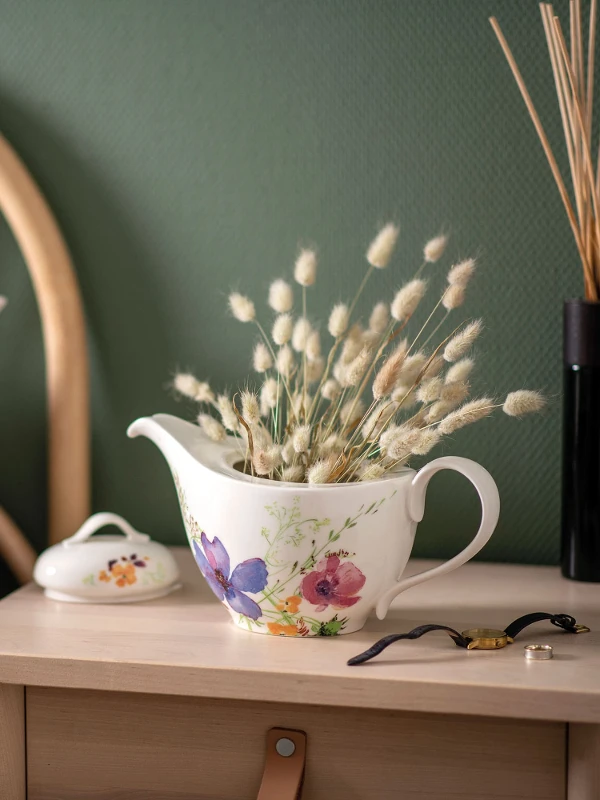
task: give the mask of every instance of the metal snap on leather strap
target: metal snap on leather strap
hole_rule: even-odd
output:
[[[264,770],[257,800],[299,800],[304,776],[306,755],[307,737],[306,732],[277,728],[273,728],[267,733],[266,750]]]
[[[291,739],[283,737],[277,741],[275,747],[278,754],[283,757],[288,757],[292,756],[295,751],[295,744]]]

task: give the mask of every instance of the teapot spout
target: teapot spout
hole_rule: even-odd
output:
[[[179,462],[186,454],[192,458],[196,458],[201,442],[201,433],[199,427],[189,422],[167,414],[159,414],[148,417],[143,417],[133,422],[127,429],[127,435],[132,438],[142,435],[148,438],[155,443],[173,470],[179,469]]]

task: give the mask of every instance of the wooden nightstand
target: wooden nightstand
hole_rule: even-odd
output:
[[[591,800],[600,794],[600,586],[566,582],[556,569],[475,563],[401,595],[384,623],[374,619],[358,634],[328,639],[279,639],[237,631],[204,583],[188,550],[176,549],[185,585],[179,592],[157,601],[121,606],[68,605],[46,600],[39,589],[31,584],[0,602],[0,799],[9,800],[255,800],[263,766],[266,731],[273,727],[301,729],[308,735],[304,800],[447,800],[451,798],[529,798]],[[571,636],[545,623],[526,630],[513,645],[496,652],[458,650],[443,633],[391,646],[379,659],[361,667],[347,668],[346,661],[386,632],[403,631],[426,622],[446,623],[460,630],[483,625],[503,628],[518,615],[533,611],[568,612],[593,628],[591,633]],[[552,643],[556,654],[552,662],[525,662],[523,645],[533,642]],[[423,562],[413,562],[412,571],[424,569]]]

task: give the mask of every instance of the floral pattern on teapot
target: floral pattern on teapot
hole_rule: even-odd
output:
[[[355,554],[335,545],[347,530],[354,528],[361,517],[375,514],[387,498],[383,498],[367,507],[361,506],[355,514],[336,527],[329,518],[303,518],[299,508],[300,498],[295,496],[290,507],[275,502],[265,506],[266,513],[273,518],[273,527],[262,527],[261,534],[266,547],[260,557],[250,558],[232,567],[229,553],[218,537],[210,538],[190,512],[183,489],[175,476],[185,526],[198,567],[216,597],[234,612],[239,613],[239,624],[245,624],[249,630],[261,630],[277,636],[335,636],[343,631],[348,621],[343,611],[359,602],[366,578],[352,560]],[[294,561],[283,559],[281,553],[289,553],[290,546],[300,549],[302,544],[310,543],[309,554]],[[333,612],[327,620],[317,619],[315,613]]]

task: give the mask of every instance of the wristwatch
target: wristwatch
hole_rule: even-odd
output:
[[[352,658],[347,662],[349,666],[359,665],[377,656],[390,645],[403,639],[414,640],[432,631],[446,631],[457,646],[470,650],[493,650],[500,649],[512,643],[514,639],[523,629],[532,624],[546,620],[567,632],[577,634],[591,631],[587,626],[577,623],[574,617],[566,614],[552,614],[544,612],[535,612],[523,616],[512,622],[503,630],[488,628],[477,628],[466,630],[461,633],[450,627],[436,624],[429,624],[416,627],[407,633],[393,634],[384,637],[362,653]]]

